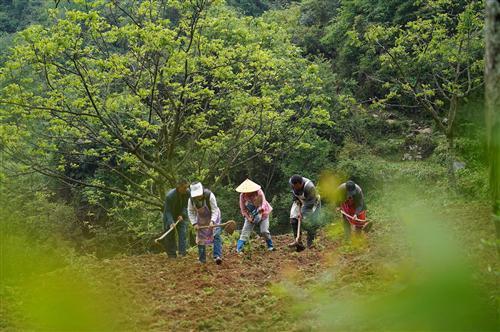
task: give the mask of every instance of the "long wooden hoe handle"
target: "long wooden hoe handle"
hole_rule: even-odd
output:
[[[302,215],[299,215],[298,219],[297,234],[295,241],[295,243],[299,243],[299,241],[301,234],[301,225]]]
[[[352,219],[359,223],[366,223],[370,221],[367,219],[363,220],[356,218],[358,217],[354,218],[354,216],[352,216],[346,213],[345,211],[341,210],[340,209],[341,214],[342,214],[347,217]]]
[[[202,229],[213,228],[225,226],[229,224],[234,223],[235,222],[231,220],[231,221],[226,222],[221,224],[217,224],[204,226],[199,226],[199,229]]]
[[[181,220],[182,219],[178,219],[173,226],[174,227],[172,227],[165,232],[159,237],[156,240],[155,238],[155,242],[157,242],[157,243],[166,237],[177,225]]]

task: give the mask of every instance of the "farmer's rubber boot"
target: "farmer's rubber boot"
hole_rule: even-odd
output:
[[[300,237],[299,240],[296,244],[296,252],[300,252],[304,250],[305,250],[306,247],[303,245],[302,240]]]
[[[204,245],[198,245],[199,262],[202,263],[206,263],[206,246]]]
[[[268,251],[274,251],[275,249],[273,245],[272,239],[270,238],[265,240],[267,241],[266,242]]]
[[[307,237],[307,248],[310,249],[314,247],[314,244],[315,234],[311,232],[308,232]]]
[[[307,234],[307,249],[311,249],[314,248],[314,236],[309,236],[311,235]]]
[[[247,241],[242,240],[238,240],[237,242],[237,246],[236,250],[238,254],[239,253],[243,251],[243,248],[246,242]]]

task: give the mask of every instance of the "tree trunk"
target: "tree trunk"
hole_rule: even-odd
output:
[[[446,135],[447,143],[448,143],[447,150],[447,154],[448,162],[447,160],[448,172],[448,178],[449,184],[452,190],[456,190],[457,189],[456,182],[455,169],[454,164],[455,160],[454,145],[454,136],[452,132],[451,132]]]
[[[486,39],[485,72],[486,121],[488,133],[488,152],[490,168],[490,178],[489,176],[492,204],[493,220],[496,227],[497,238],[497,249],[500,253],[500,247],[498,244],[500,237],[500,0],[486,0],[486,12],[485,33]]]

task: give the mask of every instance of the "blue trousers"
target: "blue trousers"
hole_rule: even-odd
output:
[[[222,230],[221,227],[217,227],[214,229],[214,233],[213,254],[213,258],[222,257],[222,240],[221,235],[220,235]],[[206,261],[206,245],[198,245],[198,247],[199,261],[205,263]]]
[[[188,219],[184,218],[184,220],[178,223],[176,227],[177,232],[178,236],[178,250],[180,255],[182,256],[186,255],[187,245],[187,239]],[[166,252],[169,257],[176,257],[177,245],[175,239],[175,231],[171,231],[164,239],[164,244]],[[170,223],[164,226],[166,230],[170,228]]]

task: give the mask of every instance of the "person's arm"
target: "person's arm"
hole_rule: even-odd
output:
[[[295,193],[292,182],[290,181],[292,180],[289,180],[289,184],[291,188],[292,199],[292,203],[295,202],[300,202],[300,201]]]
[[[356,195],[354,195],[355,206],[356,206],[355,212],[356,216],[360,213],[365,209],[364,198],[364,197],[362,190],[358,186]]]
[[[164,228],[167,229],[173,224],[173,216],[170,208],[170,204],[171,198],[167,195],[165,199],[164,208],[163,218]]]
[[[196,216],[197,218],[197,212],[190,199],[188,199],[188,203],[187,210],[189,219],[192,225],[196,225],[197,223]]]
[[[211,222],[215,224],[218,218],[218,213],[219,213],[216,199],[214,194],[212,192],[210,195],[211,219]]]
[[[311,185],[309,186],[304,188],[305,198],[304,205],[303,203],[302,209],[302,213],[313,209],[316,203],[317,196],[316,193],[316,189],[314,185],[310,181]]]
[[[189,218],[188,213],[188,209],[189,197],[187,197],[187,200],[183,202],[182,206],[183,206],[181,214],[182,216],[184,221],[188,221]]]
[[[341,185],[337,187],[335,196],[335,206],[339,208],[342,203],[345,199],[346,188],[346,184],[344,183],[341,184]]]
[[[256,199],[255,200],[255,206],[258,208],[259,212],[262,212],[263,208],[263,203],[265,200],[265,196],[262,190],[260,189],[259,188]]]
[[[243,195],[244,197],[244,194],[240,194],[239,205],[240,205],[240,209],[242,216],[248,220],[249,222],[251,219],[251,218],[245,205]]]

